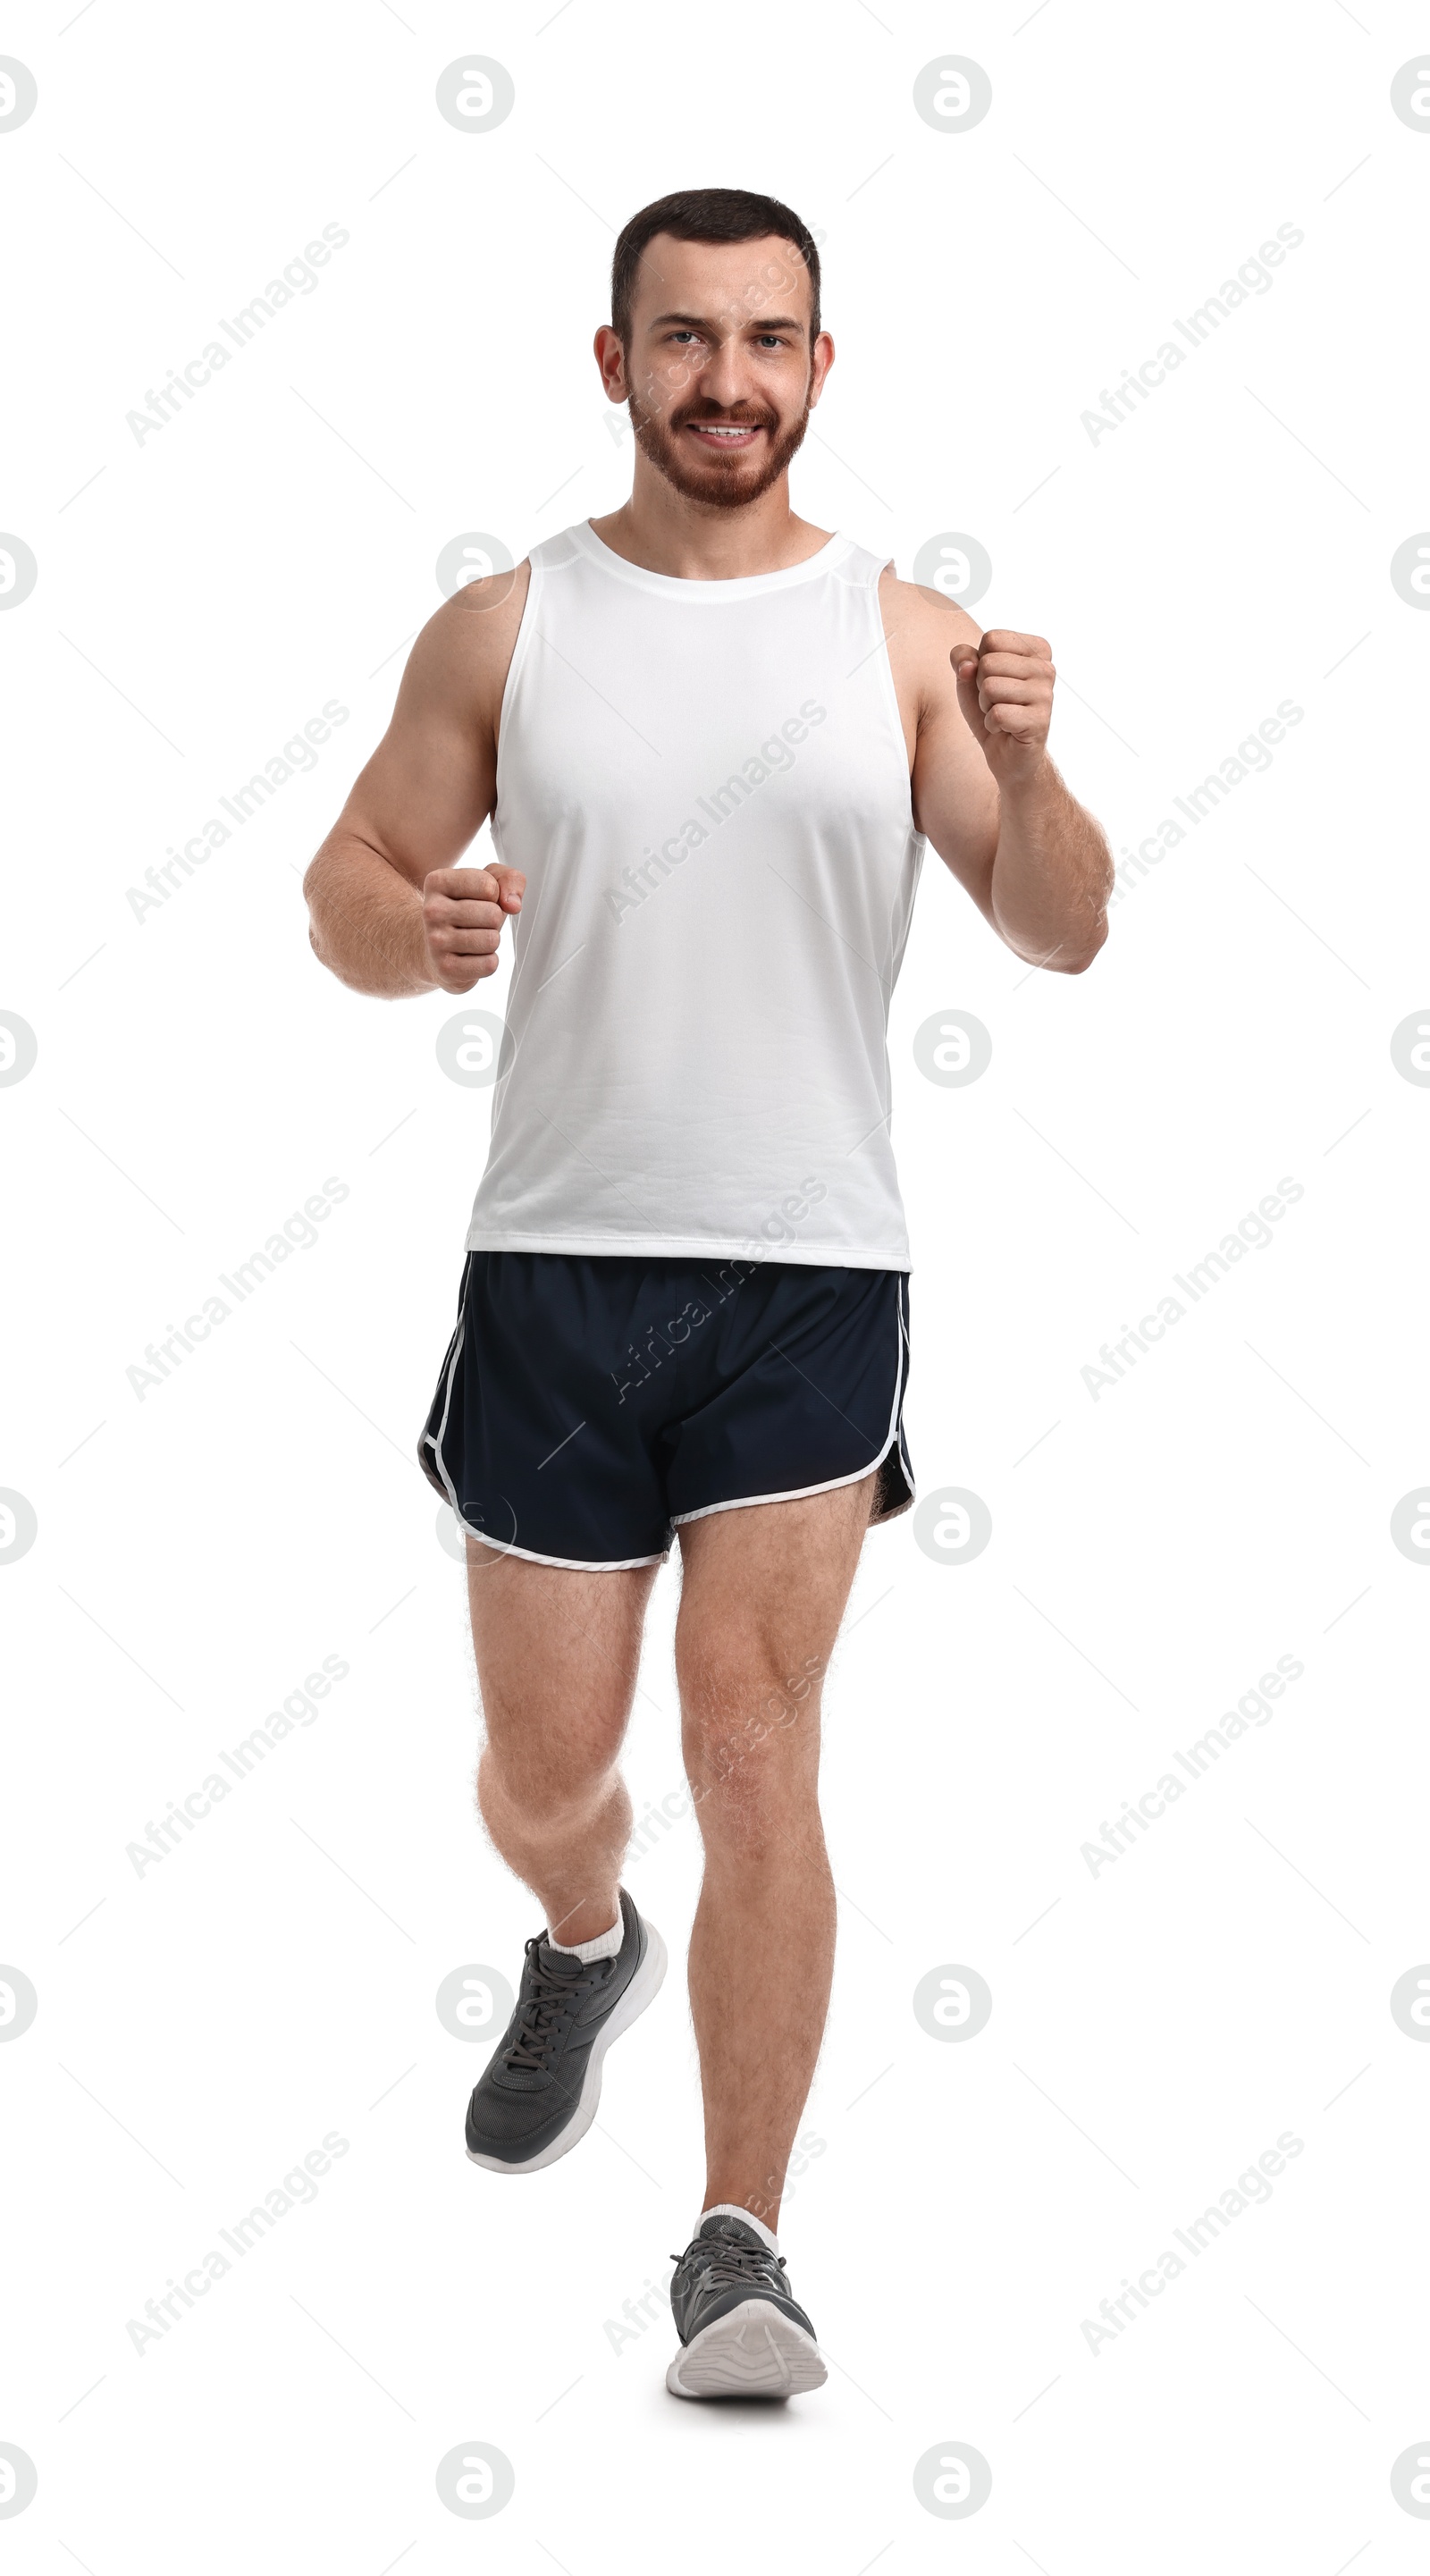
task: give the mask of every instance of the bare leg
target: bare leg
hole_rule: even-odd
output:
[[[657,1567],[598,1573],[540,1566],[467,1540],[470,1619],[488,1739],[478,1769],[478,1805],[494,1847],[540,1900],[550,1934],[569,1947],[603,1933],[617,1916],[620,1868],[631,1825],[630,1800],[616,1766],[634,1695],[644,1612]]]
[[[700,2058],[707,2146],[706,2208],[722,2202],[746,2208],[775,2228],[790,2151],[820,2049],[832,1976],[836,1906],[817,1800],[821,1684],[856,1569],[873,1497],[873,1478],[794,1502],[743,1507],[689,1523],[680,1531],[684,1573],[676,1641],[685,1755],[704,1843],[705,1875],[688,1953],[691,2005]]]

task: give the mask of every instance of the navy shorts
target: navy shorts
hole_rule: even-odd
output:
[[[612,1570],[659,1562],[682,1523],[719,1511],[826,1491],[879,1470],[871,1524],[910,1508],[914,1483],[901,1423],[908,1358],[908,1280],[904,1272],[727,1259],[651,1258],[474,1250],[465,1259],[456,1324],[417,1453],[424,1472],[469,1534],[516,1556],[564,1567]]]

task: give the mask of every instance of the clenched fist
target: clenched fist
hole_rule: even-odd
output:
[[[432,871],[423,879],[422,915],[428,970],[433,982],[446,992],[463,993],[496,971],[503,916],[519,912],[526,880],[524,873],[499,864],[484,868],[457,868]]]
[[[1055,675],[1050,646],[1043,638],[1007,630],[988,630],[976,648],[958,648],[949,656],[957,678],[960,705],[997,781],[1013,785],[1035,774],[1041,762],[1050,725]]]

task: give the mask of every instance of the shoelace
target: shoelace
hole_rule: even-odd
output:
[[[534,1936],[524,1945],[532,1973],[530,1990],[520,2001],[521,2026],[516,2039],[503,2053],[503,2065],[539,2072],[546,2071],[553,2045],[560,2032],[564,2015],[581,2000],[586,1976],[552,1975],[540,1965],[541,1936]],[[603,1984],[613,1971],[613,1962],[601,1962]]]
[[[785,2258],[772,2256],[763,2246],[752,2246],[721,2239],[698,2239],[685,2255],[672,2255],[678,2267],[688,2261],[692,2269],[706,2276],[706,2285],[718,2287],[739,2286],[746,2281],[759,2280],[768,2284],[772,2270],[782,2273],[785,2269]]]

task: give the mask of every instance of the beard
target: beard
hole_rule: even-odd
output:
[[[800,416],[781,430],[779,415],[767,406],[746,403],[727,410],[698,401],[674,407],[667,417],[642,411],[634,395],[627,404],[635,436],[645,457],[684,498],[715,510],[744,508],[762,496],[783,474],[805,438],[810,407],[807,399]],[[722,456],[715,448],[705,457],[684,448],[680,433],[689,422],[702,420],[759,428],[766,434],[756,451]]]

